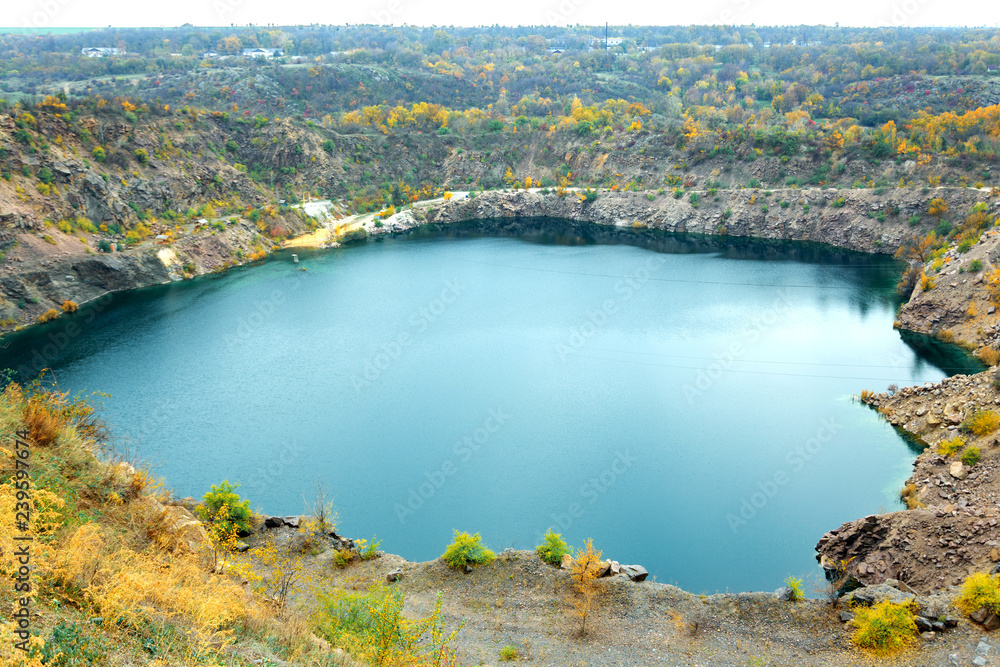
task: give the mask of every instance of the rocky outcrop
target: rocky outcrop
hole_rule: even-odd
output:
[[[849,522],[823,536],[817,545],[818,558],[832,580],[852,579],[867,585],[896,579],[921,592],[959,583],[971,572],[992,570],[1000,558],[1000,439],[995,428],[977,428],[980,434],[961,424],[979,410],[1000,412],[1000,390],[993,383],[990,372],[971,376],[957,375],[935,383],[867,396],[862,399],[891,423],[905,430],[913,441],[926,447],[914,463],[914,471],[907,482],[906,495],[910,509]],[[960,455],[972,448],[977,448],[981,460],[964,464]],[[955,442],[960,438],[953,451],[937,448],[944,441]]]
[[[371,234],[398,232],[424,224],[451,224],[475,220],[492,221],[497,229],[516,233],[518,219],[561,219],[620,228],[660,230],[670,232],[816,242],[856,251],[891,254],[916,231],[908,223],[909,215],[924,211],[932,197],[947,196],[954,207],[967,209],[977,202],[988,200],[988,192],[968,188],[939,188],[926,193],[910,189],[891,189],[879,194],[874,190],[838,190],[832,189],[724,190],[699,192],[697,202],[692,202],[690,193],[679,199],[670,193],[601,191],[590,201],[578,191],[567,192],[561,197],[553,191],[487,191],[472,197],[457,197],[437,203],[421,214],[399,214],[381,227],[369,226]]]

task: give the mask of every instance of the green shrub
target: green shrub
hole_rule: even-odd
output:
[[[920,219],[919,215],[914,215],[909,218],[908,223],[911,226],[916,226],[920,224]]]
[[[328,140],[323,141],[322,147],[325,152],[330,153],[334,151],[335,146],[332,140]]]
[[[697,193],[692,192],[689,198],[691,205],[695,208],[699,208],[699,198]]]
[[[832,206],[836,208],[838,208],[842,207],[846,205],[846,199],[844,198],[838,198],[832,202]]]
[[[455,530],[453,543],[449,544],[442,557],[451,568],[461,568],[467,565],[486,565],[492,562],[495,558],[494,552],[488,549],[483,545],[479,533],[471,535],[468,533]]]
[[[359,554],[362,560],[369,560],[373,558],[377,555],[381,541],[376,539],[374,535],[370,542],[362,540],[363,544]]]
[[[938,453],[945,457],[950,456],[963,448],[966,444],[963,438],[959,436],[940,442],[937,448]]]
[[[789,576],[784,582],[787,587],[791,590],[791,594],[790,599],[793,601],[803,600],[805,596],[802,586],[802,579]]]
[[[52,183],[54,179],[54,175],[50,168],[46,166],[42,166],[38,173],[38,179],[47,185]]]
[[[970,446],[962,452],[961,459],[962,463],[967,466],[972,467],[978,464],[981,458],[981,452],[979,448],[975,446]]]
[[[206,493],[200,504],[196,507],[196,511],[203,519],[214,522],[218,519],[222,527],[227,530],[233,529],[242,534],[248,533],[252,530],[251,519],[252,515],[249,505],[249,500],[241,500],[235,490],[239,485],[229,483],[227,479],[218,485],[212,485],[210,492]]]
[[[962,584],[961,591],[954,604],[967,613],[972,613],[984,608],[991,613],[1000,615],[1000,575],[990,576],[983,572],[971,573]]]
[[[510,644],[505,646],[500,651],[499,656],[501,662],[512,661],[517,661],[519,654],[517,649],[514,645]]]
[[[557,566],[561,564],[563,556],[571,553],[571,549],[561,537],[561,534],[554,533],[550,527],[543,538],[543,542],[536,547],[536,552],[541,559],[550,564]]]
[[[982,269],[983,265],[982,261],[978,259],[970,261],[969,270],[972,271],[978,271]]]
[[[853,643],[860,647],[881,655],[892,653],[904,648],[913,641],[917,633],[914,614],[908,603],[895,603],[887,600],[870,607],[854,607],[855,617],[853,621],[855,628],[851,638]]]
[[[149,161],[149,157],[146,150],[141,148],[134,151],[134,155],[139,163],[142,165],[147,165]]]

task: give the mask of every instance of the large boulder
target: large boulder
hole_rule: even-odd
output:
[[[210,548],[211,542],[207,532],[201,522],[186,508],[175,505],[164,505],[151,496],[144,496],[136,501],[145,515],[149,533],[157,543],[175,553],[200,553]]]
[[[621,565],[621,572],[627,576],[634,582],[640,582],[645,580],[648,576],[648,572],[642,565]]]

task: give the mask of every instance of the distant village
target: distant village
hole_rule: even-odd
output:
[[[633,53],[652,52],[657,50],[660,46],[643,46],[630,44],[624,37],[591,37],[584,50],[591,52],[597,50],[615,50],[620,56],[627,51]],[[240,54],[226,54],[213,50],[202,52],[201,58],[207,60],[223,60],[237,58],[246,58],[270,60],[287,56],[282,48],[275,48],[253,47],[255,48],[243,48]],[[80,50],[85,57],[104,57],[125,55],[125,49],[114,47],[87,47]],[[549,39],[547,51],[549,55],[560,55],[566,52],[581,49],[568,47],[561,40]],[[799,45],[794,38],[788,43],[793,46],[818,46],[822,43],[814,40]],[[348,55],[358,49],[344,51],[332,51],[327,55],[334,56]],[[765,41],[759,45],[766,49],[783,45]],[[305,62],[306,56],[288,56],[291,62]],[[725,45],[713,44],[714,50],[719,51]],[[182,57],[181,53],[171,53],[175,57]],[[754,47],[754,42],[746,42],[747,46]]]

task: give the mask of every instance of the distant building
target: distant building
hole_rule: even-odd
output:
[[[612,47],[621,45],[624,39],[620,37],[614,37],[612,38],[610,37],[606,39],[606,47]]]
[[[220,57],[219,53],[213,50],[214,51],[208,51],[202,54],[203,59],[215,59]]]
[[[257,47],[259,48],[251,48],[243,49],[242,54],[245,57],[270,59],[276,57],[280,57],[284,55],[283,51],[280,49],[275,49],[263,48]]]
[[[121,55],[123,50],[113,47],[88,47],[81,50],[82,54],[88,57],[101,57]]]

